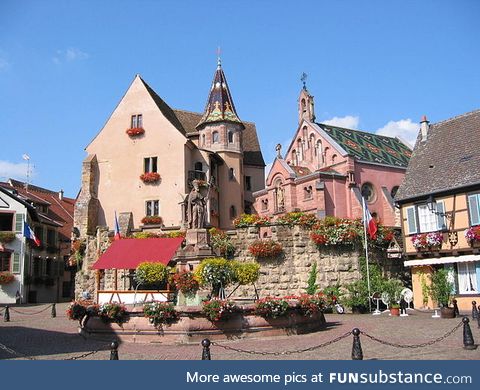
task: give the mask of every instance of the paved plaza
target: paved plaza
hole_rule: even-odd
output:
[[[360,336],[365,361],[371,359],[380,360],[480,360],[480,348],[475,350],[464,350],[462,325],[442,340],[433,342],[449,333],[461,322],[461,318],[449,319],[432,318],[432,313],[428,312],[410,311],[408,317],[391,317],[386,314],[378,316],[344,314],[326,314],[327,326],[325,330],[309,334],[267,338],[227,340],[211,346],[212,359],[241,360],[289,359],[294,360],[351,360],[353,335],[349,335],[334,343],[328,344],[356,327],[363,332],[387,343],[401,345],[428,344],[419,348],[405,348],[387,345],[371,339],[364,334]],[[78,332],[78,322],[68,320],[64,312],[69,304],[57,304],[57,318],[51,318],[49,305],[24,306],[11,307],[10,322],[3,322],[3,309],[0,319],[0,359],[18,359],[57,360],[77,358],[84,360],[105,360],[110,358],[110,344],[114,337],[102,336],[94,339],[81,337]],[[159,337],[159,342],[146,344],[122,342],[118,350],[120,360],[197,360],[201,358],[202,347],[198,344],[163,345]],[[480,341],[480,330],[476,321],[469,321],[476,344]],[[277,354],[252,354],[235,351],[240,350],[271,353]],[[281,353],[308,349],[317,346],[321,346],[304,352],[292,353]]]

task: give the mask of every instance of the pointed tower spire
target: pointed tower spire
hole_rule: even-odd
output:
[[[237,115],[233,101],[229,89],[225,75],[222,68],[220,56],[218,54],[217,64],[217,68],[215,72],[214,77],[202,119],[200,121],[197,125],[197,129],[208,123],[223,122],[229,122],[243,124]]]

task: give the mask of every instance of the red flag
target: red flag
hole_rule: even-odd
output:
[[[118,220],[117,218],[116,211],[115,213],[114,231],[114,239],[117,240],[121,239],[120,231],[119,226]]]
[[[371,215],[366,204],[365,199],[363,199],[364,213],[364,221],[365,227],[369,235],[370,239],[374,240],[376,239],[376,235],[378,228],[375,220]]]

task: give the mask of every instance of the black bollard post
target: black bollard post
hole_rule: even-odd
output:
[[[454,311],[454,318],[458,317],[460,316],[457,301],[458,300],[454,299],[452,300]]]
[[[463,339],[464,349],[471,350],[473,350],[477,348],[477,347],[474,342],[473,336],[469,325],[469,321],[468,317],[464,317],[462,321],[463,321]]]
[[[478,324],[478,328],[480,328],[480,315],[478,315],[477,318]],[[480,312],[480,306],[479,304],[478,308],[479,314]]]
[[[10,322],[10,318],[9,307],[7,304],[5,307],[4,318],[4,322]]]
[[[56,318],[56,304],[54,303],[53,302],[51,312],[51,316],[52,318]]]
[[[353,337],[352,356],[352,360],[363,360],[363,353],[362,349],[359,334],[360,336],[360,331],[357,327],[352,330]]]
[[[200,360],[211,360],[210,347],[211,343],[209,339],[204,339],[201,344],[202,344],[203,348],[202,355],[202,359]]]
[[[118,351],[118,346],[119,346],[117,341],[113,341],[111,344],[111,349],[110,360],[119,360]]]
[[[476,301],[472,301],[472,319],[477,319],[479,314],[478,315],[478,311],[476,305]]]

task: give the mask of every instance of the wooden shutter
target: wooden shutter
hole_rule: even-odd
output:
[[[18,213],[16,214],[15,215],[15,229],[16,233],[21,233],[23,232],[23,228],[24,214],[22,213]]]
[[[20,254],[18,253],[14,253],[13,256],[12,273],[17,274],[21,273],[20,258]]]
[[[408,230],[408,234],[412,234],[417,233],[418,229],[417,227],[416,212],[415,206],[411,206],[406,208],[407,226]]]
[[[479,208],[479,204],[478,199],[479,199],[478,194],[473,194],[475,195],[469,195],[468,198],[468,204],[470,220],[470,224],[471,226],[480,224]]]
[[[437,220],[438,230],[442,231],[447,229],[446,223],[445,208],[445,203],[444,201],[440,201],[436,203],[437,213]]]

